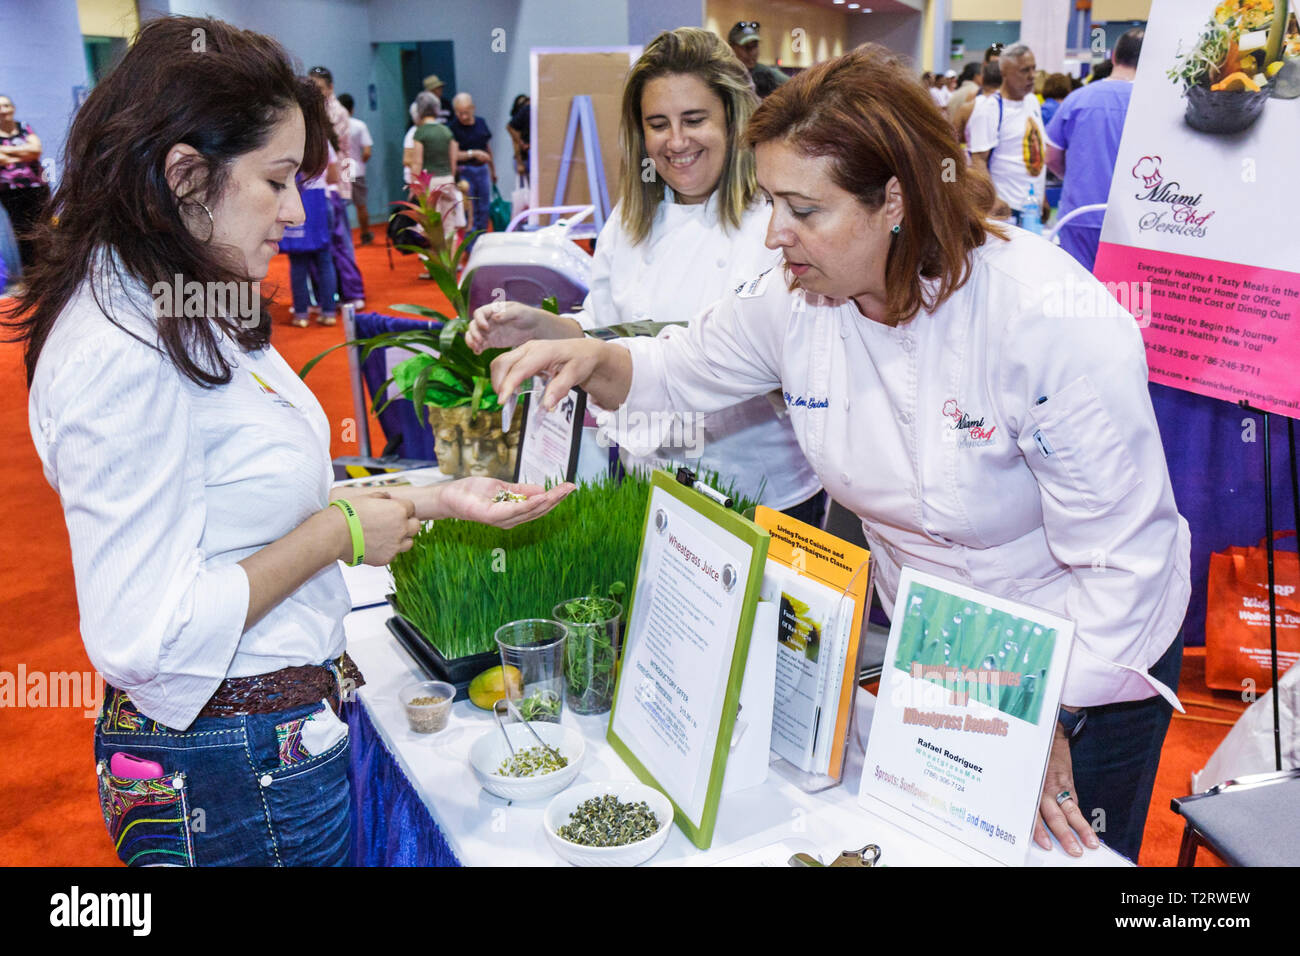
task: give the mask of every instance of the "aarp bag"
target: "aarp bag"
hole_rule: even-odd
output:
[[[296,227],[286,227],[279,243],[279,250],[290,253],[302,253],[318,251],[329,244],[331,227],[329,207],[325,189],[308,188],[303,190],[300,186],[300,193],[305,215],[304,225]]]
[[[1272,687],[1267,555],[1264,538],[1254,547],[1231,547],[1210,557],[1206,627],[1206,683],[1211,688],[1241,691],[1247,680],[1253,681],[1253,688],[1260,692]],[[1300,557],[1293,551],[1275,550],[1274,558],[1279,676],[1300,658]],[[1277,531],[1275,540],[1294,537],[1295,531]]]

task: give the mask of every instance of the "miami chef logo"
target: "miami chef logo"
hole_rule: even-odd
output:
[[[943,405],[942,414],[953,421],[952,430],[956,435],[959,447],[966,447],[987,445],[992,444],[997,425],[986,425],[985,417],[973,418],[962,410],[956,400],[950,398]]]
[[[1207,223],[1214,214],[1214,210],[1206,210],[1203,206],[1203,193],[1186,190],[1179,181],[1166,179],[1162,171],[1162,158],[1158,156],[1142,156],[1132,168],[1130,173],[1141,185],[1134,198],[1155,205],[1141,214],[1138,223],[1139,230],[1178,234],[1202,239],[1208,232]]]

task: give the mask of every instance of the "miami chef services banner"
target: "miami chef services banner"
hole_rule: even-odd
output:
[[[864,807],[899,823],[934,845],[970,862],[1022,865],[1027,857],[1074,631],[1072,621],[904,567],[864,761],[859,800]]]
[[[1095,272],[1142,323],[1151,381],[1293,417],[1300,414],[1300,236],[1292,213],[1300,152],[1300,34],[1287,0],[1154,0],[1110,192]]]

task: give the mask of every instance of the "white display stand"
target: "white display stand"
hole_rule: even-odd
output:
[[[727,794],[759,785],[766,781],[769,768],[769,755],[776,670],[777,606],[769,602],[759,602],[756,608],[747,661],[739,700],[740,706],[732,737],[722,792]]]
[[[380,739],[422,801],[455,857],[466,866],[562,866],[541,829],[546,801],[510,803],[482,790],[468,762],[470,745],[483,733],[497,732],[490,714],[463,700],[454,705],[447,729],[431,736],[410,732],[400,698],[402,687],[427,678],[384,627],[391,609],[375,607],[353,612],[345,620],[349,652],[367,678],[358,695]],[[842,850],[877,843],[881,848],[883,866],[954,866],[962,862],[856,805],[856,784],[862,769],[862,750],[851,746],[844,771],[848,785],[811,796],[775,774],[761,785],[723,794],[712,848],[701,852],[678,827],[671,828],[667,843],[648,866],[782,865],[792,852],[808,852],[827,860]],[[566,711],[561,722],[583,734],[588,750],[576,782],[629,781],[635,777],[603,739],[608,715],[578,716]],[[1126,866],[1128,861],[1104,847],[1074,859],[1058,848],[1048,852],[1035,846],[1029,854],[1029,866],[1069,867]],[[857,739],[866,740],[875,698],[866,692],[857,695]]]

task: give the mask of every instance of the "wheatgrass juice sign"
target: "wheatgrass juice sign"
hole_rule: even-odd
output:
[[[869,809],[877,809],[876,800],[905,814],[925,840],[960,857],[1010,865],[1023,865],[1029,848],[1074,630],[1072,621],[904,567],[864,762],[859,801]]]
[[[1229,401],[1247,400],[1256,407],[1294,417],[1300,415],[1300,329],[1300,239],[1288,207],[1295,191],[1300,131],[1300,32],[1291,0],[1154,0],[1113,178],[1095,269],[1096,277],[1118,289],[1147,289],[1149,302],[1140,310],[1151,381]]]

